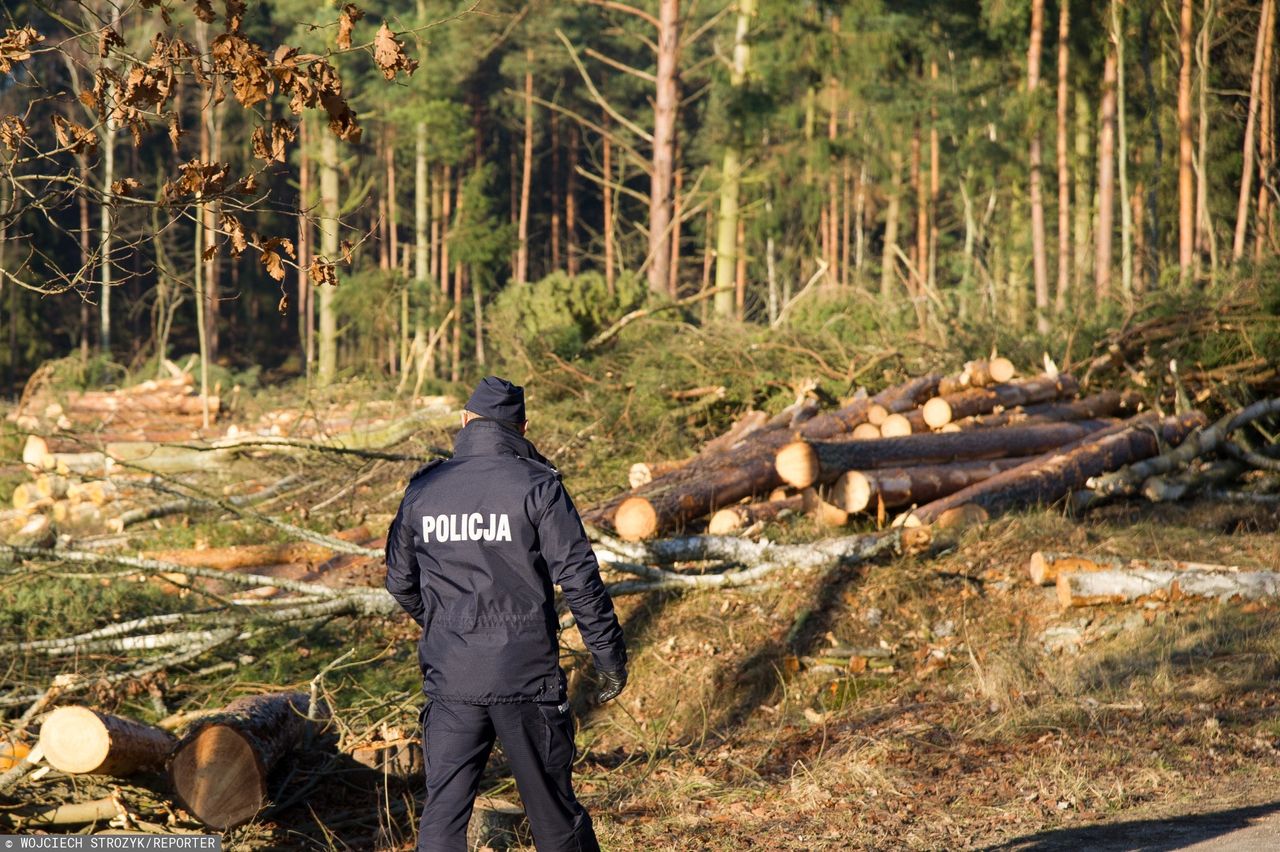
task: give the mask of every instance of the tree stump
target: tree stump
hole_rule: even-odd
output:
[[[524,843],[531,835],[523,809],[508,801],[492,797],[477,797],[466,836],[468,848],[477,852],[487,849],[496,850],[505,850]]]

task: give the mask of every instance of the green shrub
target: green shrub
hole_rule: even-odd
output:
[[[633,274],[623,273],[616,278],[614,293],[610,295],[604,276],[594,271],[572,277],[557,271],[537,282],[524,286],[509,285],[496,299],[487,324],[495,341],[500,344],[511,337],[528,354],[536,356],[550,352],[564,358],[576,357],[590,338],[626,313],[642,305],[648,294],[645,282]]]

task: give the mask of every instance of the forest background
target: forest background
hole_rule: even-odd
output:
[[[1090,344],[1098,330],[1167,296],[1211,310],[1230,298],[1217,285],[1253,281],[1275,254],[1275,1],[1197,0],[906,2],[616,2],[417,2],[416,6],[225,2],[6,2],[0,55],[0,305],[9,345],[0,352],[0,375],[13,393],[41,360],[78,352],[86,381],[115,378],[108,363],[146,372],[172,354],[201,351],[245,381],[303,375],[321,385],[353,372],[423,389],[472,378],[498,365],[533,367],[528,355],[573,358],[594,335],[630,311],[664,309],[695,325],[726,319],[765,329],[809,318],[849,338],[873,329],[964,348],[1015,340],[1058,353]]]

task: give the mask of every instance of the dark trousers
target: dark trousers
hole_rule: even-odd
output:
[[[432,701],[425,710],[424,745],[427,794],[419,828],[418,852],[467,852],[466,832],[481,778],[496,736],[506,754],[528,817],[538,852],[599,852],[589,815],[572,793],[571,770],[575,753],[573,723],[568,706],[528,702],[490,705],[475,705]]]

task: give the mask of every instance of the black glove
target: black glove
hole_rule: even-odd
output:
[[[615,671],[597,671],[601,687],[596,697],[597,704],[603,704],[617,697],[623,690],[627,682],[628,675],[625,667]]]

